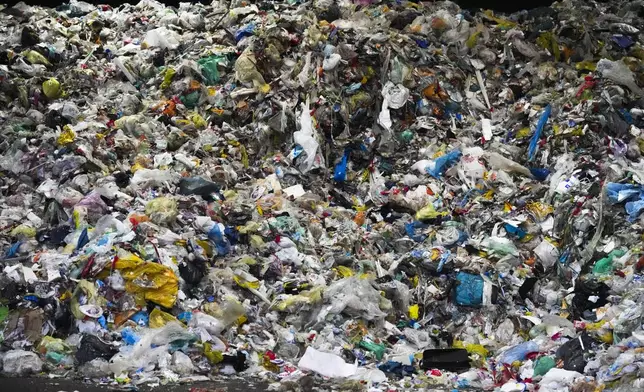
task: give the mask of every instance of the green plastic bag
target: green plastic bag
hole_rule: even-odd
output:
[[[534,366],[534,376],[541,376],[546,374],[551,368],[555,367],[555,359],[549,356],[544,356],[537,359]]]
[[[380,360],[383,358],[386,348],[387,347],[383,344],[379,344],[372,342],[363,340],[359,342],[359,347],[363,348],[374,353],[377,359]]]
[[[5,306],[1,306],[3,307],[0,307],[0,322],[3,322],[7,317],[9,313],[9,308]]]
[[[53,78],[50,78],[42,84],[43,92],[47,98],[52,99],[59,98],[62,92],[61,86],[57,79]]]
[[[181,96],[180,99],[183,104],[188,108],[191,109],[197,106],[200,97],[200,93],[199,89],[189,93]]]
[[[613,259],[621,257],[626,253],[624,251],[617,249],[609,253],[609,255],[597,261],[593,267],[592,273],[598,275],[602,275],[611,274],[614,268],[613,263]]]
[[[226,60],[225,57],[219,56],[212,56],[200,59],[196,62],[200,65],[203,76],[204,74],[205,80],[207,85],[213,85],[219,82],[220,77],[218,70],[218,64]]]

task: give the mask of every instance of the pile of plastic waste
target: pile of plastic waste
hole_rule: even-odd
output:
[[[338,390],[395,391],[440,388],[511,391],[627,391],[644,389],[643,215],[644,205],[644,78],[644,1],[568,1],[510,15],[462,10],[451,2],[339,0],[183,3],[177,8],[147,0],[117,8],[74,1],[54,9],[21,4],[0,10],[0,360],[4,375],[72,376],[107,384],[142,385],[240,375],[266,380],[282,390],[304,388],[324,379]]]

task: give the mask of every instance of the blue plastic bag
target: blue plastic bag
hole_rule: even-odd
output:
[[[399,362],[391,361],[391,360],[377,366],[379,370],[380,370],[386,373],[399,375],[400,376],[410,375],[415,373],[416,371],[413,366],[405,365]]]
[[[78,240],[76,249],[79,250],[83,248],[88,242],[89,244],[89,240],[87,228],[84,228]]]
[[[629,216],[628,219],[630,222],[634,222],[644,210],[644,186],[632,184],[608,183],[606,186],[606,190],[609,201],[613,204],[615,204],[627,201],[625,205],[625,209]]]
[[[481,276],[461,271],[457,274],[456,278],[458,282],[455,295],[455,301],[457,305],[468,306],[480,306],[483,302],[483,297],[484,281]]]
[[[449,260],[451,253],[449,250],[445,250],[445,252],[441,254],[441,255],[437,269],[437,272],[442,272],[444,266]]]
[[[177,317],[177,319],[185,324],[189,323],[192,318],[192,312],[181,312]]]
[[[625,205],[625,209],[629,216],[628,218],[629,222],[633,222],[637,220],[637,219],[644,209],[644,199],[641,199],[636,201],[628,202]]]
[[[335,166],[334,171],[334,180],[337,182],[343,182],[346,180],[347,172],[348,158],[349,160],[350,151],[346,150],[340,162]]]
[[[253,35],[255,30],[255,25],[254,23],[250,23],[236,31],[235,36],[236,43],[237,42],[239,42],[242,38]]]
[[[534,134],[530,142],[528,152],[528,161],[532,161],[535,158],[538,146],[539,141],[543,130],[548,120],[551,113],[551,107],[552,106],[548,105],[543,112],[539,120]]]
[[[121,335],[123,342],[127,345],[133,345],[139,341],[140,337],[130,328],[126,328],[121,331]]]
[[[533,341],[529,341],[517,345],[504,352],[501,357],[499,362],[505,364],[511,364],[516,361],[524,361],[528,354],[539,351],[539,346]]]
[[[149,315],[144,311],[140,311],[132,316],[131,319],[133,321],[138,325],[143,327],[147,327],[149,323]]]
[[[231,244],[221,231],[218,224],[215,224],[211,229],[208,234],[209,239],[213,241],[216,247],[218,255],[224,255],[228,254],[231,250]]]
[[[416,242],[423,242],[428,236],[425,234],[417,234],[417,230],[421,230],[426,228],[429,226],[419,221],[413,221],[413,222],[405,224],[405,230],[407,234],[410,238]]]
[[[15,257],[22,243],[22,242],[19,241],[15,243],[7,250],[5,257],[6,255],[6,258],[11,258]]]
[[[439,157],[435,160],[435,164],[433,168],[426,168],[426,172],[432,176],[438,178],[449,168],[459,161],[462,155],[462,151],[456,149],[444,155]]]
[[[639,198],[641,199],[644,192],[644,187],[640,185],[629,184],[613,183],[608,183],[606,186],[606,191],[610,202],[614,204]]]
[[[519,239],[523,239],[527,233],[522,229],[519,227],[514,226],[506,223],[503,228],[507,231],[506,232],[515,236]]]
[[[543,168],[531,168],[529,169],[534,178],[540,181],[545,181],[551,172],[550,170]]]
[[[224,231],[224,234],[226,238],[227,238],[231,245],[236,245],[239,241],[239,233],[237,229],[235,227],[231,226],[227,226]]]

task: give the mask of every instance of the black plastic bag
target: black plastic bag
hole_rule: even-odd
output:
[[[592,343],[592,339],[586,332],[581,335],[563,344],[556,352],[556,358],[563,360],[563,366],[565,370],[576,371],[584,374],[584,369],[587,363],[584,353],[590,350]]]
[[[575,295],[572,301],[572,313],[575,319],[581,318],[584,317],[584,312],[604,306],[607,302],[607,299],[610,289],[607,285],[592,278],[593,279],[578,279],[575,285]],[[598,297],[596,300],[592,301],[588,298],[592,297]]]
[[[466,370],[470,368],[468,352],[464,349],[428,349],[423,352],[423,358],[420,366],[423,370],[438,369],[452,371]]]
[[[200,177],[193,177],[189,178],[184,178],[180,180],[179,187],[179,193],[183,195],[197,195],[204,196],[212,194],[217,192],[221,189],[220,185],[202,178]]]
[[[228,364],[232,366],[236,372],[242,372],[250,367],[246,363],[247,358],[245,354],[241,351],[237,351],[236,355],[223,355],[223,360],[220,364]]]
[[[202,263],[202,266],[189,262],[179,264],[179,269],[180,275],[184,280],[187,284],[195,285],[199,284],[203,278],[205,273]]]
[[[94,335],[84,335],[81,340],[80,348],[78,350],[76,354],[76,359],[80,365],[82,365],[97,358],[102,358],[108,360],[114,356],[118,352],[112,346],[104,342]]]

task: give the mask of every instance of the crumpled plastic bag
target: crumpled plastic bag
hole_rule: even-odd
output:
[[[119,257],[114,266],[114,268],[120,271],[126,283],[125,286],[127,292],[141,296],[145,300],[153,302],[167,308],[172,308],[176,300],[179,289],[179,280],[172,269],[163,265],[156,263],[146,262],[132,254],[127,254],[122,257]]]
[[[300,166],[301,170],[304,174],[313,168],[316,158],[319,145],[315,137],[315,133],[313,129],[312,120],[309,108],[309,103],[307,99],[306,104],[302,103],[302,110],[300,118],[300,130],[293,133],[293,138],[295,143],[302,148],[306,155],[304,162]]]
[[[245,50],[240,56],[235,63],[234,67],[237,80],[243,83],[250,83],[262,93],[268,93],[272,87],[265,82],[264,78],[256,68],[257,61],[251,51]]]
[[[115,355],[110,359],[109,364],[110,371],[116,375],[119,375],[125,372],[141,369],[152,370],[161,362],[171,360],[171,355],[167,352],[174,347],[175,349],[196,341],[197,336],[183,327],[180,323],[174,322],[170,322],[161,328],[145,331],[138,342],[131,346],[123,346],[120,352]]]
[[[149,201],[146,205],[145,210],[151,221],[160,224],[167,224],[173,222],[179,214],[177,202],[175,199],[168,197],[159,197]]]
[[[640,96],[644,96],[644,92],[636,83],[633,73],[625,63],[623,60],[613,61],[606,59],[601,59],[597,64],[597,70],[603,77],[616,83],[628,87],[633,92]]]
[[[61,83],[55,78],[51,78],[42,83],[43,92],[47,98],[51,99],[55,99],[60,97],[62,93]]]
[[[390,301],[380,295],[379,291],[374,288],[368,279],[359,278],[354,276],[333,282],[324,292],[324,300],[331,304],[318,314],[318,320],[324,319],[327,314],[336,314],[343,313],[350,316],[369,320],[382,319],[387,315],[383,310],[391,309],[392,305]]]
[[[173,184],[179,181],[180,177],[177,173],[168,170],[150,169],[139,169],[134,174],[130,182],[135,187],[142,188],[146,188],[158,186],[162,186],[166,182]]]
[[[194,366],[189,356],[180,351],[175,351],[177,352],[173,353],[171,362],[170,369],[179,374],[182,375],[188,376],[194,373]]]
[[[149,47],[158,47],[164,49],[174,50],[178,48],[180,44],[179,37],[177,33],[164,27],[161,27],[154,29],[147,32],[143,40],[141,46],[143,50]]]
[[[13,350],[8,352],[4,355],[3,362],[4,364],[2,369],[4,374],[15,377],[18,376],[24,376],[29,374],[41,372],[44,364],[37,354],[22,350]]]

